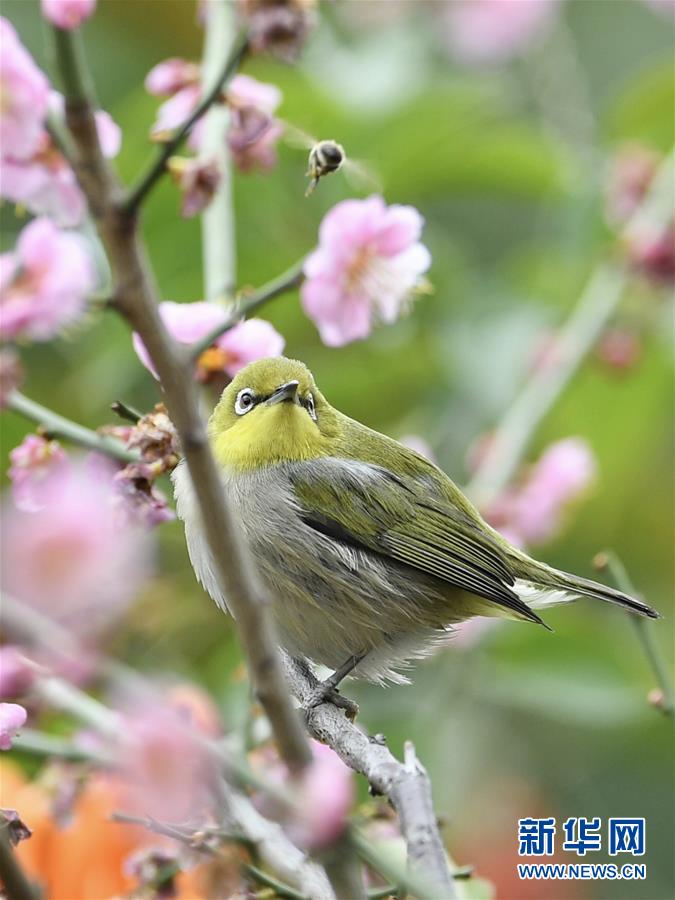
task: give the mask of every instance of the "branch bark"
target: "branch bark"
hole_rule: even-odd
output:
[[[417,759],[411,744],[406,751],[405,763],[398,761],[385,744],[366,735],[332,704],[323,704],[310,710],[306,716],[307,726],[313,737],[331,747],[348,766],[366,777],[373,791],[388,797],[399,816],[402,833],[406,843],[411,870],[421,875],[436,888],[435,898],[455,898],[457,894],[434,811],[430,783],[427,773]],[[293,693],[303,706],[312,698],[316,683],[286,655],[284,660],[287,677]]]
[[[107,455],[123,462],[134,462],[140,459],[139,454],[131,450],[127,450],[121,442],[111,437],[99,434],[60,415],[23,395],[15,390],[8,399],[7,404],[8,408],[43,427],[50,437],[63,438],[85,448]]]
[[[139,202],[163,169],[165,155],[143,182],[134,203],[122,203],[122,187],[101,152],[94,120],[88,73],[76,32],[55,31],[56,51],[66,99],[66,119],[75,147],[75,170],[109,260],[119,302],[116,308],[140,335],[159,375],[169,414],[176,427],[196,493],[206,537],[244,645],[254,687],[268,717],[282,758],[292,772],[300,772],[312,759],[306,736],[285,684],[273,627],[265,608],[266,600],[257,581],[247,550],[236,527],[208,441],[194,385],[188,367],[165,328],[158,311],[158,294],[137,225],[136,210]],[[223,72],[218,90],[236,67],[246,46],[242,42]],[[196,112],[174,141],[182,138],[199,116]],[[200,106],[202,113],[213,100],[207,96]]]

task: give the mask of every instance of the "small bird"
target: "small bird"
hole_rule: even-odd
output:
[[[409,681],[400,670],[428,654],[446,638],[453,625],[473,616],[504,616],[545,625],[535,610],[585,597],[612,602],[634,613],[654,618],[659,615],[643,602],[604,585],[550,567],[529,557],[494,530],[444,472],[418,453],[340,413],[323,396],[305,364],[285,358],[259,359],[242,369],[224,391],[209,421],[209,438],[227,493],[269,598],[282,647],[303,666],[313,663],[330,667],[335,673],[324,681],[315,702],[327,699],[351,709],[336,687],[347,674],[378,683]],[[198,579],[222,610],[227,606],[204,535],[187,467],[183,460],[173,474],[178,513],[184,521],[189,555]]]

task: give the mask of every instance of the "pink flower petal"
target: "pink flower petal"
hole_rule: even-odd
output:
[[[0,42],[2,49],[0,56],[0,94],[2,98],[2,108],[0,118],[0,145],[3,157],[23,159],[31,156],[39,147],[43,131],[43,124],[47,111],[49,91],[49,82],[20,41],[13,27],[6,18],[0,18]]]
[[[10,750],[13,738],[25,723],[27,718],[27,713],[23,706],[12,703],[0,703],[0,750]]]
[[[41,0],[41,6],[42,12],[46,19],[63,30],[71,30],[78,27],[93,14],[96,4],[96,0]]]

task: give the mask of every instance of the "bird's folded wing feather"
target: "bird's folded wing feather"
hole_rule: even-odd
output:
[[[444,491],[435,491],[427,478],[395,475],[382,466],[330,457],[294,464],[289,473],[302,519],[306,524],[333,539],[389,558],[446,583],[484,598],[510,610],[517,615],[535,621],[541,620],[518,596],[512,588],[515,578],[502,551],[487,531],[483,531]]]

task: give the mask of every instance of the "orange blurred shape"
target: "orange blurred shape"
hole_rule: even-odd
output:
[[[124,871],[124,863],[132,853],[146,846],[174,846],[171,842],[142,828],[109,821],[110,815],[119,806],[120,784],[114,777],[103,774],[92,775],[74,805],[72,820],[66,827],[59,826],[51,816],[49,794],[39,783],[28,781],[18,766],[3,759],[0,763],[0,807],[16,809],[24,823],[33,831],[32,837],[20,843],[15,851],[27,874],[41,886],[46,900],[104,900],[125,895],[138,885]],[[180,875],[176,878],[177,896],[183,900],[199,900],[213,895],[207,885],[213,882],[213,864],[208,862]]]

